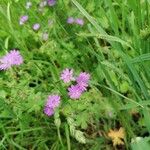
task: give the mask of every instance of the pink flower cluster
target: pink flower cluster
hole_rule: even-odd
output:
[[[82,93],[87,90],[88,84],[90,77],[90,75],[88,73],[84,72],[82,72],[76,77],[73,76],[73,69],[69,69],[67,68],[63,70],[61,74],[60,79],[64,81],[64,83],[69,83],[71,81],[75,81],[76,83],[75,85],[71,85],[68,89],[68,94],[71,99],[79,99]],[[60,102],[60,96],[58,95],[49,95],[46,103],[44,109],[44,113],[48,116],[52,116],[54,114],[55,108],[59,106]]]
[[[71,99],[79,99],[83,92],[85,92],[87,90],[88,84],[90,78],[90,74],[89,74],[85,72],[82,72],[78,75],[80,76],[74,77],[73,75],[73,71],[71,68],[70,71],[67,67],[66,69],[62,71],[60,79],[64,81],[64,83],[69,83],[71,81],[76,81],[76,84],[75,85],[71,85],[68,89],[68,94]]]
[[[59,106],[60,102],[60,96],[58,95],[49,95],[47,101],[45,105],[44,112],[47,116],[52,116],[54,113],[55,108]]]
[[[17,65],[17,66],[22,64],[23,63],[23,59],[19,51],[15,50],[11,50],[10,52],[1,58],[0,59],[0,70],[6,70],[10,68],[15,65]]]
[[[54,6],[56,4],[56,0],[42,0],[39,4],[39,9],[41,12],[43,7],[44,8],[46,6]],[[29,16],[27,15],[22,15],[19,20],[19,24],[22,25],[23,25],[29,20]],[[32,28],[34,31],[38,31],[40,29],[41,25],[38,23],[34,23],[32,27]],[[32,6],[32,2],[29,1],[27,2],[25,7],[27,8],[25,9],[30,9]]]

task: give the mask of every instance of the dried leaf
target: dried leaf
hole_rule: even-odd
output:
[[[112,140],[114,146],[119,145],[124,145],[123,139],[125,138],[125,133],[123,128],[122,127],[118,130],[110,130],[109,134],[108,132],[108,138],[109,136]]]

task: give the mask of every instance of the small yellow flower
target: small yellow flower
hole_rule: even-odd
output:
[[[120,145],[124,145],[123,139],[125,138],[125,132],[123,128],[122,127],[118,130],[110,130],[109,134],[108,132],[108,138],[109,136],[112,140],[113,144],[113,146]]]

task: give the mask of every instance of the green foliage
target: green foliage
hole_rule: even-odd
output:
[[[110,129],[118,129],[122,126],[125,130],[126,138],[124,144],[121,149],[143,150],[141,149],[149,150],[150,119],[149,121],[150,112],[149,108],[150,104],[150,67],[150,0],[95,0],[91,1],[83,0],[58,0],[55,6],[51,7],[46,6],[39,12],[39,4],[40,0],[33,0],[31,8],[27,10],[25,7],[27,0],[0,0],[0,58],[4,55],[11,49],[19,49],[24,59],[24,63],[20,66],[9,69],[5,71],[0,71],[0,149],[33,149],[42,150],[46,149],[57,150],[80,150],[87,150],[112,149],[112,143],[108,137],[108,133]],[[78,73],[82,71],[89,72],[91,76],[90,85],[86,92],[85,91],[79,100],[71,100],[67,94],[68,85],[60,81],[60,73],[65,68],[73,68]],[[47,96],[52,93],[59,93],[61,96],[61,104],[55,111],[54,116],[48,117],[42,112],[46,101]],[[71,24],[67,24],[67,18],[72,16],[75,18],[83,18],[86,23],[82,26]],[[19,18],[23,15],[29,15],[29,21],[22,26],[19,25]],[[34,23],[40,23],[41,27],[39,31],[33,31],[32,27]],[[49,34],[48,41],[42,41],[42,34],[45,32]],[[50,19],[52,24],[47,24]],[[117,150],[119,146],[113,148]]]
[[[133,142],[131,144],[131,149],[134,150],[144,150],[142,149],[149,150],[150,149],[149,138],[136,137],[135,141],[134,139]]]
[[[84,143],[85,145],[86,141],[86,140],[83,134],[83,132],[80,132],[82,131],[76,129],[76,125],[73,119],[68,117],[67,120],[67,121],[69,125],[71,135],[76,138],[76,140],[80,142],[80,143]]]

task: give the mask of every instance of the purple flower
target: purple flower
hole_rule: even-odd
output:
[[[11,50],[10,52],[1,58],[0,59],[0,70],[5,70],[10,68],[14,65],[19,65],[23,63],[23,59],[22,56],[21,56],[19,51],[15,50]]]
[[[67,20],[68,25],[69,24],[73,24],[75,20],[74,19],[73,17],[69,17]]]
[[[49,95],[44,109],[44,113],[49,116],[53,115],[54,113],[54,109],[59,106],[60,102],[60,96],[58,95]]]
[[[68,88],[69,93],[68,94],[71,99],[79,99],[82,93],[82,91],[81,91],[79,86],[77,85],[72,85],[72,86]]]
[[[33,26],[33,30],[37,31],[38,29],[39,31],[40,25],[39,23],[35,23]]]
[[[61,76],[60,78],[62,78],[60,79],[64,81],[64,83],[69,83],[71,81],[75,80],[73,76],[73,69],[70,69],[66,68],[66,69],[62,71]]]
[[[47,0],[48,5],[50,6],[54,6],[56,4],[56,0]]]
[[[88,86],[88,82],[90,78],[90,74],[89,74],[85,72],[81,72],[77,78],[76,77],[76,81],[78,85],[80,88],[80,89],[82,92],[85,91]]]
[[[26,15],[22,16],[21,15],[19,22],[20,25],[22,25],[28,20],[28,16]]]
[[[88,86],[88,83],[84,82],[81,82],[77,84],[82,92],[86,91]]]
[[[90,77],[90,74],[85,72],[81,72],[77,78],[76,79],[77,83],[85,82],[85,83],[89,81]]]
[[[76,24],[83,26],[84,24],[84,20],[79,18],[78,17],[75,21]]]
[[[48,32],[47,34],[46,32],[42,34],[42,39],[43,41],[47,41],[48,39],[48,35],[49,37]]]
[[[51,108],[54,108],[59,106],[60,102],[60,96],[56,95],[52,95],[48,96],[48,97],[46,105],[47,106]]]
[[[26,5],[26,9],[29,9],[32,5],[32,3],[31,2],[27,2]]]
[[[47,116],[52,116],[54,113],[54,109],[46,106],[45,105],[44,112]]]

